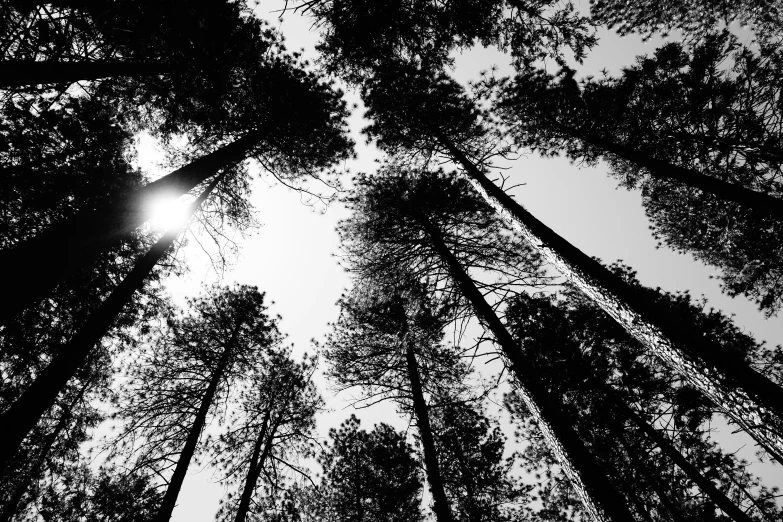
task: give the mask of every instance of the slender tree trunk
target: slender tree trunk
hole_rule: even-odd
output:
[[[99,209],[84,209],[71,218],[8,250],[0,252],[0,272],[14,275],[9,280],[8,294],[14,295],[14,299],[0,299],[0,325],[10,321],[20,312],[38,302],[69,276],[83,269],[89,269],[102,253],[116,245],[149,219],[148,201],[155,197],[179,197],[213,176],[221,169],[244,159],[248,153],[268,132],[262,128],[250,132],[238,140],[198,159],[166,176],[114,201]]]
[[[65,345],[61,347],[49,364],[25,391],[0,418],[0,426],[4,426],[0,433],[0,472],[4,469],[24,439],[45,412],[53,406],[57,396],[78,369],[86,363],[93,348],[106,333],[117,316],[144,282],[156,264],[164,255],[188,224],[184,222],[180,227],[176,227],[164,234],[136,264],[132,270],[95,312],[93,312],[75,336]],[[222,175],[215,178],[192,205],[190,214],[191,218],[222,179]]]
[[[208,387],[204,395],[180,456],[160,506],[152,522],[168,522],[175,507],[177,498],[185,478],[189,464],[194,454],[203,429],[205,425],[207,415],[216,394],[217,389],[227,365],[237,332],[235,331],[230,342],[225,345],[221,359],[214,373],[211,377]]]
[[[245,483],[240,501],[235,518],[235,522],[245,522],[248,513],[253,492],[255,488],[266,460],[271,449],[273,438],[279,424],[279,418],[267,435],[267,430],[271,414],[272,405],[270,404],[265,414],[259,434],[254,446],[253,453],[249,465]]]
[[[691,324],[683,324],[680,318],[667,311],[571,244],[537,219],[494,183],[449,140],[442,135],[439,140],[464,169],[463,174],[501,217],[515,227],[532,246],[585,294],[602,308],[650,351],[707,397],[734,422],[747,432],[776,459],[783,464],[783,389],[750,367],[745,361],[699,336]]]
[[[631,447],[625,437],[624,429],[621,425],[616,434],[617,439],[625,450],[635,470],[643,475],[646,479],[648,483],[658,497],[661,503],[675,522],[688,522],[673,503],[665,491],[661,487],[657,477],[650,471],[648,467],[638,456],[635,449]]]
[[[157,63],[147,63],[131,61],[33,61],[0,61],[0,88],[12,88],[30,85],[47,84],[66,84],[84,80],[94,80],[111,77],[137,77],[170,73],[171,67],[165,64]]]
[[[703,174],[697,171],[679,166],[636,151],[631,148],[613,141],[595,136],[579,133],[565,126],[558,125],[559,129],[576,138],[643,167],[652,177],[687,185],[693,187],[727,201],[731,201],[779,220],[783,220],[783,199],[750,189],[741,185]]]
[[[410,381],[417,426],[422,442],[425,467],[430,488],[433,498],[433,510],[438,522],[453,522],[454,518],[450,509],[444,487],[444,483],[441,473],[427,408],[422,389],[417,361],[410,342],[403,340],[406,345],[405,350],[408,376]]]
[[[596,522],[627,522],[633,519],[625,504],[625,499],[610,482],[607,476],[578,435],[558,399],[549,392],[526,360],[519,347],[471,279],[443,241],[440,232],[423,217],[422,224],[430,238],[432,247],[442,260],[464,296],[471,304],[477,316],[492,333],[510,363],[511,369],[519,381],[518,391],[540,429],[551,450],[561,465],[583,503],[586,510]]]
[[[650,438],[658,448],[680,468],[691,481],[695,484],[727,515],[737,522],[753,522],[753,519],[723,493],[693,465],[689,462],[671,442],[646,421],[636,412],[619,399],[612,401],[616,407],[620,408],[626,416]]]
[[[34,464],[26,475],[18,485],[11,496],[0,514],[0,522],[11,522],[19,508],[19,504],[27,491],[31,483],[43,467],[49,453],[72,416],[72,411],[83,397],[92,382],[88,380],[82,386],[78,394],[63,411],[54,430],[46,437],[44,444]]]

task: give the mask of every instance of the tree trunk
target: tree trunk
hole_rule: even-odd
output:
[[[425,467],[430,488],[433,498],[433,509],[437,522],[453,522],[454,520],[445,491],[430,423],[419,374],[419,369],[413,349],[409,342],[403,341],[406,345],[405,350],[408,376],[410,382],[417,427],[422,441]]]
[[[680,468],[691,481],[695,484],[727,515],[736,522],[753,522],[752,518],[741,509],[716,487],[710,480],[703,476],[699,470],[689,462],[671,442],[648,423],[636,412],[622,401],[618,399],[612,401],[616,407],[620,408],[623,413],[651,439],[658,448]]]
[[[266,135],[267,131],[262,128],[250,132],[238,140],[198,159],[149,184],[98,209],[84,209],[71,218],[8,250],[0,252],[0,272],[14,275],[9,280],[8,295],[14,295],[14,299],[0,299],[0,325],[10,321],[20,312],[38,302],[69,276],[81,270],[90,268],[101,254],[116,245],[149,219],[148,203],[150,198],[164,196],[176,198],[186,193],[216,174],[219,170],[244,159],[250,150]],[[52,262],[53,257],[58,259],[57,263]]]
[[[682,515],[667,494],[661,487],[659,481],[659,477],[655,476],[643,462],[636,453],[636,449],[632,448],[626,439],[624,427],[620,426],[616,434],[618,440],[625,450],[635,471],[641,473],[646,479],[648,483],[658,497],[661,503],[669,514],[674,522],[688,522]]]
[[[84,80],[88,81],[111,77],[135,77],[165,74],[171,71],[171,67],[165,64],[128,61],[95,61],[73,62],[51,61],[4,61],[0,62],[0,88],[11,88],[42,84],[67,84]]]
[[[187,222],[165,233],[136,264],[132,270],[95,312],[93,312],[71,341],[60,348],[49,364],[25,391],[0,418],[0,424],[4,429],[0,431],[0,472],[4,469],[24,439],[45,412],[53,406],[57,396],[69,380],[88,359],[93,348],[106,333],[117,316],[132,297],[135,292],[142,287],[146,278],[186,226]],[[202,193],[192,205],[190,215],[192,217],[224,176],[220,174]]]
[[[459,149],[447,137],[441,136],[440,141],[464,169],[463,174],[501,217],[517,229],[531,246],[587,296],[602,308],[652,353],[707,397],[734,422],[747,432],[777,460],[783,463],[783,390],[769,379],[754,370],[744,361],[712,343],[706,341],[692,330],[692,324],[682,324],[680,319],[658,305],[593,259],[582,252],[537,219],[494,183]]]
[[[703,174],[697,171],[670,163],[636,151],[628,147],[609,140],[590,135],[572,134],[576,138],[643,167],[652,177],[687,185],[708,193],[712,194],[721,199],[734,202],[778,220],[783,220],[783,199],[750,189],[741,185]]]
[[[254,490],[266,460],[271,449],[273,437],[279,425],[280,419],[279,417],[267,435],[268,424],[270,419],[272,406],[270,404],[267,410],[257,439],[255,443],[249,466],[245,484],[235,518],[235,522],[245,522]],[[262,452],[261,450],[262,444],[264,447]],[[266,439],[266,445],[263,444]]]
[[[519,381],[518,391],[540,429],[551,450],[557,459],[583,503],[586,510],[596,522],[627,522],[633,519],[625,504],[625,499],[610,482],[598,463],[593,457],[574,429],[558,398],[552,395],[529,365],[517,344],[458,261],[443,242],[440,232],[424,218],[421,223],[429,235],[433,248],[442,260],[464,296],[471,304],[477,316],[492,333],[510,363],[511,369]]]
[[[52,432],[46,437],[45,442],[35,463],[14,491],[0,514],[0,522],[11,522],[17,512],[19,505],[31,482],[43,467],[48,455],[57,439],[64,429],[71,418],[73,409],[83,397],[86,391],[91,384],[91,380],[87,380],[82,386],[78,394],[63,411],[57,424]]]
[[[168,522],[175,507],[177,498],[185,478],[189,464],[192,459],[206,421],[206,417],[214,399],[219,384],[227,365],[230,354],[233,348],[234,340],[237,334],[237,328],[228,344],[224,345],[224,350],[215,372],[212,376],[207,389],[203,397],[198,411],[194,420],[163,499],[153,522]]]

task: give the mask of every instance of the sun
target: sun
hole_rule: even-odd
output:
[[[148,212],[149,218],[148,225],[151,229],[163,231],[167,231],[175,227],[179,227],[187,221],[189,215],[187,202],[182,200],[182,198],[164,197],[152,198],[148,203]]]

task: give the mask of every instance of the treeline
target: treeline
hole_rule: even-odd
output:
[[[2,205],[0,265],[7,277],[0,315],[0,520],[169,520],[191,462],[210,461],[227,491],[217,515],[220,520],[329,521],[424,520],[423,489],[426,481],[436,521],[567,520],[626,521],[695,520],[774,521],[783,517],[777,494],[711,438],[710,421],[718,414],[752,438],[762,459],[783,462],[783,350],[758,343],[724,315],[683,294],[642,287],[630,266],[604,264],[578,249],[526,210],[493,180],[493,159],[523,149],[589,163],[605,162],[624,187],[639,188],[657,240],[719,269],[726,293],[751,298],[768,317],[783,307],[781,268],[781,5],[771,0],[764,10],[742,2],[718,8],[698,2],[592,2],[592,19],[567,2],[504,0],[448,2],[298,1],[290,7],[310,16],[321,35],[318,68],[287,51],[279,34],[235,1],[15,0],[3,4],[0,31],[0,178]],[[349,113],[335,77],[360,92],[369,122],[363,133],[387,154],[375,173],[356,175],[342,198],[352,215],[339,225],[343,261],[353,286],[339,302],[340,314],[321,350],[332,385],[359,390],[363,405],[389,399],[414,428],[409,436],[381,423],[368,432],[351,416],[323,442],[314,433],[323,401],[313,382],[316,356],[295,360],[256,287],[208,287],[181,310],[169,302],[162,286],[166,274],[184,269],[173,248],[196,219],[216,236],[251,223],[249,159],[285,182],[323,175],[354,155],[346,124]],[[579,78],[574,68],[595,45],[598,23],[629,32],[684,31],[683,42],[666,45],[613,77]],[[497,47],[512,57],[513,77],[486,77],[469,91],[450,76],[453,52],[479,44]],[[134,136],[143,131],[160,139],[175,159],[170,173],[152,182],[134,166]],[[148,202],[159,198],[188,199],[189,221],[164,231],[149,227]],[[484,399],[501,384],[518,451],[514,452]],[[491,347],[444,342],[447,333],[474,320],[480,324]],[[116,426],[103,442],[105,464],[98,470],[80,450],[107,420]],[[471,365],[479,350],[488,350],[505,365],[497,381],[483,380]],[[735,20],[753,25],[759,49],[751,50],[724,28]],[[313,457],[324,472],[314,481],[306,469]],[[567,280],[555,285],[553,269]]]

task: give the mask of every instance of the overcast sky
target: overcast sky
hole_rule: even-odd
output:
[[[618,184],[606,175],[606,167],[578,168],[563,159],[541,159],[530,155],[508,164],[512,183],[526,183],[514,191],[518,201],[550,227],[588,254],[610,262],[620,259],[637,270],[642,284],[671,291],[689,289],[694,296],[704,295],[710,305],[736,317],[735,321],[749,333],[774,345],[783,343],[783,318],[767,320],[744,298],[731,299],[721,294],[716,280],[709,278],[715,271],[696,262],[688,255],[681,255],[664,248],[657,250],[642,209],[640,194],[616,188]],[[281,329],[300,351],[312,350],[310,339],[322,339],[330,323],[338,318],[335,303],[350,282],[336,260],[338,245],[335,224],[348,213],[338,204],[331,206],[325,214],[301,203],[300,195],[274,183],[266,174],[255,177],[252,199],[263,227],[241,243],[241,253],[232,270],[226,273],[221,281],[257,285],[273,303],[271,312],[282,316]],[[193,465],[171,520],[179,522],[213,519],[223,489],[210,481],[210,472]],[[621,38],[602,30],[600,44],[579,69],[580,74],[597,74],[602,67],[614,72],[632,63],[636,55],[652,52],[661,40],[643,44],[640,38]],[[288,11],[281,23],[277,18],[283,1],[264,1],[255,12],[283,31],[291,51],[304,47],[310,56],[317,37],[309,31],[310,23]],[[197,295],[202,282],[211,283],[217,279],[194,243],[180,254],[187,257],[191,272],[168,283],[173,296]],[[454,76],[463,83],[494,64],[503,66],[504,56],[488,50],[475,50],[457,58]],[[321,388],[331,412],[318,420],[323,434],[353,413],[345,396],[333,397],[332,391]],[[360,159],[345,166],[352,171],[373,171],[377,151],[364,145],[358,131],[363,124],[359,113],[351,118]],[[376,422],[389,422],[401,430],[407,424],[397,418],[391,405],[358,412],[366,429]],[[729,438],[721,437],[732,450],[746,441],[740,437]],[[783,475],[778,468],[763,473],[770,477],[776,473],[779,484]],[[348,93],[349,101],[357,101],[355,94]]]

